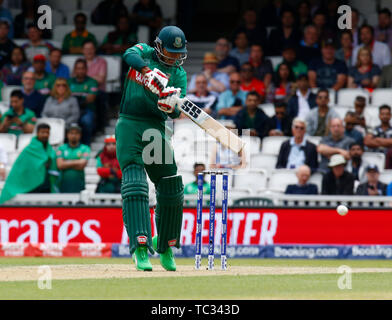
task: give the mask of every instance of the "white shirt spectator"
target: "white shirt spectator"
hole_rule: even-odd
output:
[[[298,89],[296,92],[297,97],[298,95],[298,113],[297,117],[303,119],[305,119],[310,110],[310,107],[308,102],[308,98],[311,91],[310,89],[309,89],[304,97]]]
[[[387,65],[391,64],[391,53],[389,47],[384,43],[378,41],[374,41],[374,44],[372,49],[373,63],[378,65],[381,68]],[[353,51],[352,58],[352,65],[355,66],[356,64],[357,59],[358,51],[363,45],[363,44],[360,45],[355,47]]]

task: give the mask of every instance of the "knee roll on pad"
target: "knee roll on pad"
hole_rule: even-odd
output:
[[[157,250],[158,253],[164,253],[170,245],[180,248],[180,239],[182,223],[184,194],[184,187],[181,176],[172,176],[163,178],[157,183],[157,204],[155,212],[155,218],[158,235]]]
[[[138,246],[146,245],[151,253],[154,253],[152,246],[151,227],[150,219],[149,200],[148,186],[146,174],[143,167],[140,165],[133,164],[126,167],[123,171],[123,176],[122,180],[121,193],[123,201],[123,221],[127,231],[130,243],[129,244],[130,253],[132,254]]]

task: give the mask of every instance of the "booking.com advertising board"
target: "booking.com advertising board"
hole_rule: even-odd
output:
[[[376,209],[352,209],[346,216],[341,216],[333,209],[245,208],[230,208],[228,216],[228,248],[227,252],[229,257],[290,258],[392,258],[392,217],[390,210]],[[37,207],[33,208],[15,207],[2,207],[0,215],[0,256],[8,255],[89,256],[130,256],[127,247],[128,238],[123,225],[121,208],[83,207]],[[181,240],[182,248],[176,251],[177,256],[192,257],[194,253],[196,209],[187,207],[184,211]],[[203,251],[207,252],[209,222],[207,208],[203,212],[202,235]],[[216,254],[220,251],[221,212],[217,208],[215,232]],[[155,234],[154,210],[151,209],[152,234]]]

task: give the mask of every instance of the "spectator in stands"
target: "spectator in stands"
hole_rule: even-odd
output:
[[[128,14],[127,7],[124,5],[123,0],[102,0],[93,11],[91,15],[91,20],[93,24],[100,25],[115,25],[119,16],[123,16]]]
[[[266,94],[265,89],[266,89],[264,83],[260,80],[254,76],[254,69],[250,63],[246,61],[241,67],[240,76],[241,74],[241,90],[246,92],[255,91],[261,96],[262,100],[263,102]]]
[[[32,133],[36,122],[36,117],[33,111],[29,110],[24,107],[24,101],[23,94],[21,90],[15,90],[11,92],[10,103],[11,105],[8,111],[7,111],[2,115],[0,127],[0,133],[7,133],[14,134],[18,136],[23,133]]]
[[[89,32],[86,28],[87,22],[87,16],[83,13],[77,13],[74,18],[75,30],[65,36],[63,41],[62,48],[62,52],[65,54],[82,54],[82,47],[83,43],[87,40],[92,40],[97,46],[97,41],[94,35]]]
[[[52,73],[53,74],[57,77],[66,78],[67,80],[70,76],[70,72],[68,66],[62,63],[61,64],[62,53],[60,49],[56,48],[55,48],[51,50],[48,61],[46,61],[45,71],[48,73]]]
[[[354,105],[354,110],[356,118],[356,125],[354,128],[362,133],[362,135],[366,135],[365,134],[368,130],[369,126],[367,126],[366,119],[372,119],[371,115],[367,112],[366,105],[366,98],[362,96],[358,96],[355,98]]]
[[[195,177],[195,180],[185,185],[184,190],[184,194],[197,194],[198,192],[198,174],[201,173],[207,169],[203,163],[195,163],[193,167],[193,173]],[[209,194],[210,192],[210,185],[204,178],[205,176],[203,175],[203,194]]]
[[[340,35],[340,43],[341,47],[337,50],[336,49],[335,58],[346,63],[346,65],[348,68],[352,66],[352,62],[353,42],[353,36],[350,30],[343,30]]]
[[[40,4],[40,0],[22,0],[22,12],[15,16],[14,26],[15,28],[15,38],[19,39],[20,38],[24,38],[22,39],[28,38],[28,26],[31,24],[37,24],[39,17],[38,12],[38,8]],[[42,30],[44,39],[50,37],[50,31],[47,29]]]
[[[227,119],[234,119],[235,115],[242,109],[245,104],[246,96],[246,92],[242,90],[240,86],[241,82],[241,77],[239,73],[235,72],[230,75],[229,85],[229,89],[219,95],[219,99],[216,107],[218,116]]]
[[[267,130],[268,136],[292,136],[292,119],[287,113],[287,104],[283,100],[279,100],[274,103],[275,111],[275,115],[269,119],[267,126]]]
[[[6,64],[10,62],[11,58],[11,54],[16,45],[10,38],[9,34],[10,28],[8,22],[3,20],[0,20],[0,68],[1,68]]]
[[[313,15],[312,21],[314,26],[316,27],[318,33],[319,39],[327,39],[325,38],[335,39],[336,34],[335,34],[334,30],[327,25],[327,16],[326,12],[321,9],[318,9]],[[335,26],[337,25],[336,23]]]
[[[84,57],[87,62],[88,69],[87,74],[90,77],[94,79],[98,82],[98,90],[96,102],[96,123],[98,131],[103,131],[107,121],[106,113],[108,101],[108,97],[106,93],[106,82],[108,70],[107,69],[107,63],[105,59],[96,55],[96,48],[94,42],[87,40],[83,45],[83,53]]]
[[[292,71],[293,71],[296,78],[300,75],[308,72],[308,68],[306,64],[299,60],[297,58],[295,47],[291,46],[286,46],[288,47],[284,47],[282,54],[283,59],[282,63],[285,63],[289,65]],[[276,70],[280,68],[280,63],[276,68]]]
[[[281,13],[280,19],[281,23],[278,28],[272,30],[269,36],[268,50],[267,51],[269,56],[278,56],[282,55],[283,48],[287,46],[296,46],[301,38],[301,34],[295,25],[295,19],[294,12],[290,9],[284,9]]]
[[[311,23],[311,19],[310,8],[309,2],[307,0],[303,0],[298,4],[297,9],[296,15],[297,19],[297,23],[299,28],[302,33],[304,29],[304,28]]]
[[[307,134],[311,136],[324,136],[328,135],[328,125],[329,121],[333,118],[340,118],[336,111],[328,106],[329,102],[329,93],[327,89],[320,89],[317,93],[316,97],[316,101],[317,107],[311,109],[308,113],[306,117],[307,129]]]
[[[4,21],[8,23],[9,27],[9,38],[12,39],[14,38],[14,23],[13,19],[12,14],[7,8],[8,7],[3,6],[3,0],[0,0],[0,21]]]
[[[255,77],[264,82],[265,87],[268,88],[272,80],[273,70],[272,64],[270,60],[265,58],[263,48],[261,45],[255,45],[255,44],[251,46],[250,51],[250,57],[249,61],[254,69],[255,75]]]
[[[270,0],[268,4],[261,10],[261,15],[260,13],[262,23],[266,26],[274,27],[278,27],[279,24],[281,19],[281,15],[284,9],[285,9],[285,5],[283,0]]]
[[[328,164],[328,166],[331,170],[324,174],[322,181],[322,195],[352,195],[354,188],[354,179],[353,175],[345,170],[346,159],[343,155],[339,154],[333,154]]]
[[[295,94],[291,96],[288,102],[288,109],[287,114],[293,118],[298,117],[302,119],[305,119],[310,110],[317,106],[316,101],[316,94],[312,93],[309,86],[309,82],[307,74],[302,74],[297,77],[296,85],[297,89]]]
[[[311,183],[307,183],[311,175],[311,169],[306,165],[300,165],[297,170],[296,175],[298,179],[298,183],[297,184],[293,184],[287,185],[286,189],[285,194],[290,194],[311,195],[316,195],[318,194],[318,190],[317,185]]]
[[[46,97],[40,93],[35,89],[35,78],[34,73],[30,71],[26,71],[22,77],[22,83],[23,87],[22,89],[24,100],[24,104],[25,108],[29,109],[34,112],[37,117],[41,117],[41,115],[44,105]]]
[[[42,95],[47,96],[49,95],[54,83],[56,79],[55,75],[51,73],[48,73],[45,71],[46,59],[44,55],[39,54],[34,57],[33,61],[33,65],[35,80],[35,89],[39,91]]]
[[[319,42],[319,38],[317,30],[314,25],[307,25],[304,30],[304,38],[300,41],[299,46],[297,53],[298,57],[301,57],[301,60],[305,62],[309,66],[310,61],[320,58],[321,54],[318,42]]]
[[[351,111],[348,111],[345,116],[344,120],[345,126],[345,135],[352,138],[355,142],[360,144],[363,145],[363,136],[361,132],[355,129],[356,123],[357,125],[357,120],[355,112]]]
[[[322,47],[322,57],[314,59],[310,64],[308,73],[310,85],[313,88],[319,87],[320,88],[331,88],[337,91],[342,88],[345,87],[347,79],[347,67],[344,62],[335,58],[335,48],[332,39],[328,39],[323,42]]]
[[[195,87],[195,93],[191,93],[186,96],[190,100],[209,114],[215,113],[216,105],[218,100],[216,96],[210,93],[207,88],[208,84],[207,79],[204,74],[200,74],[196,76]],[[181,114],[181,117],[185,117],[185,115]]]
[[[358,53],[359,49],[364,46],[369,47],[372,51],[373,63],[378,65],[381,68],[386,65],[391,64],[391,53],[389,47],[384,43],[375,40],[373,27],[369,25],[363,25],[360,29],[360,39],[362,43],[354,48],[353,55],[352,65],[355,66],[357,61]]]
[[[273,80],[267,91],[267,96],[266,101],[272,103],[278,100],[283,100],[287,102],[293,93],[294,89],[293,83],[295,82],[295,76],[292,70],[288,64],[283,62],[279,66],[279,67],[273,77]]]
[[[50,96],[46,100],[42,113],[42,117],[53,118],[60,118],[64,120],[67,127],[73,123],[78,122],[80,113],[77,99],[73,97],[71,91],[67,82],[67,79],[63,78],[57,78],[54,85]]]
[[[139,0],[133,7],[132,12],[130,15],[130,19],[135,22],[136,25],[144,25],[150,28],[150,43],[154,40],[158,30],[160,29],[163,21],[161,7],[157,4],[155,0]]]
[[[285,168],[289,169],[298,168],[305,164],[310,168],[313,173],[318,167],[318,156],[316,146],[311,142],[305,138],[306,128],[306,124],[304,120],[300,118],[295,118],[292,123],[292,129],[291,127],[293,137],[289,139],[282,143],[279,153],[276,165],[276,168]]]
[[[218,64],[218,60],[215,54],[208,51],[204,56],[203,63],[203,73],[206,77],[208,81],[208,89],[210,92],[218,97],[220,93],[226,90],[229,86],[229,77],[227,73],[218,72],[217,68]],[[195,83],[196,75],[193,75],[190,81],[187,92],[194,92],[195,88]]]
[[[92,78],[87,75],[87,62],[83,59],[77,59],[74,65],[74,74],[75,76],[68,81],[70,86],[71,91],[73,96],[75,96],[78,100],[81,113],[81,116],[79,121],[82,128],[82,140],[81,140],[83,144],[90,145],[95,125],[96,100],[98,91],[98,82]]]
[[[229,55],[230,49],[231,49],[229,41],[225,38],[220,38],[216,41],[215,46],[215,54],[218,60],[218,72],[224,72],[228,74],[239,70],[239,62],[236,58]]]
[[[378,11],[378,24],[379,25],[374,28],[375,39],[386,44],[391,48],[392,46],[392,27],[391,12],[388,8],[384,8]]]
[[[26,54],[27,59],[32,63],[34,58],[36,55],[43,55],[46,59],[49,55],[50,51],[54,48],[52,44],[42,39],[42,30],[39,29],[37,25],[33,24],[28,24],[28,37],[29,41],[28,41],[21,46],[24,50]]]
[[[100,180],[97,186],[96,193],[121,193],[121,182],[122,174],[119,163],[116,156],[116,141],[114,136],[107,136],[104,141],[104,148],[98,153],[96,157],[97,161],[97,172],[101,179]]]
[[[240,32],[235,35],[234,43],[235,47],[234,48],[230,50],[229,55],[237,59],[241,67],[244,63],[249,61],[250,53],[249,44],[247,36],[245,32]]]
[[[59,187],[61,193],[78,193],[85,189],[85,177],[84,170],[87,165],[88,160],[90,156],[90,148],[80,142],[81,138],[81,129],[76,123],[69,126],[67,133],[67,142],[59,147],[57,153],[57,166],[60,171],[60,180]]]
[[[257,18],[257,12],[253,9],[249,8],[244,12],[243,17],[243,21],[240,25],[234,32],[234,39],[236,35],[242,32],[245,32],[250,45],[256,44],[267,45],[267,32],[265,27],[258,23]]]
[[[234,122],[241,136],[243,129],[250,129],[250,136],[257,136],[263,139],[268,133],[267,131],[268,127],[269,119],[267,115],[258,106],[260,102],[260,96],[256,91],[252,91],[247,94],[245,104],[245,108],[243,108],[235,115]]]
[[[37,127],[36,136],[33,137],[29,145],[24,148],[14,163],[8,176],[0,198],[0,205],[19,194],[28,193],[54,193],[58,192],[58,173],[56,163],[56,153],[49,143],[50,127],[47,123],[40,123]],[[21,177],[23,177],[23,183],[21,183]]]
[[[4,181],[6,177],[6,168],[5,168],[7,164],[8,160],[7,153],[3,148],[4,147],[0,146],[0,181]]]
[[[392,126],[390,125],[391,115],[391,107],[385,104],[379,107],[379,118],[381,122],[381,125],[377,126],[372,133],[367,134],[364,139],[364,143],[369,149],[369,151],[378,152],[386,152],[388,148],[392,147]]]
[[[125,50],[137,43],[137,35],[135,31],[135,28],[131,26],[128,16],[119,16],[116,25],[116,29],[108,33],[105,37],[101,46],[101,50],[104,54],[122,56]]]
[[[371,50],[367,47],[361,47],[358,51],[357,62],[355,67],[349,67],[348,78],[347,88],[363,88],[372,90],[372,89],[377,87],[381,72],[380,68],[375,64],[373,64]]]
[[[361,195],[366,196],[364,195],[373,196],[386,196],[387,194],[387,185],[379,181],[379,178],[380,174],[377,165],[367,165],[366,170],[367,182],[365,182],[359,185],[356,191],[356,195]]]
[[[366,181],[366,168],[369,164],[362,158],[362,156],[364,152],[364,145],[357,142],[353,142],[349,147],[349,155],[350,159],[347,163],[346,168],[346,170],[354,176],[355,180],[359,181],[362,183]]]
[[[353,40],[353,48],[355,48],[359,43],[359,17],[360,15],[358,9],[354,8],[352,8],[351,13],[351,29],[347,29],[351,32]]]
[[[324,136],[320,142],[317,148],[318,153],[322,156],[319,168],[322,170],[326,171],[328,165],[328,161],[333,155],[338,154],[342,155],[347,161],[350,157],[349,152],[349,146],[355,142],[352,138],[345,136],[344,131],[343,120],[336,118],[330,120],[329,130],[330,132],[329,136]]]
[[[21,86],[22,74],[27,71],[30,66],[30,62],[27,62],[24,50],[19,47],[16,47],[12,50],[10,63],[5,64],[1,70],[1,80],[7,85],[12,85]]]

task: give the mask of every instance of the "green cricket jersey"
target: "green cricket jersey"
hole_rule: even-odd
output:
[[[86,30],[85,29],[81,35],[79,35],[75,30],[65,36],[63,42],[62,49],[63,53],[71,54],[75,54],[74,50],[72,49],[77,48],[81,49],[85,41],[89,40],[93,41],[96,46],[97,46],[97,41],[95,36],[91,33],[90,33]]]
[[[60,180],[60,192],[65,193],[79,193],[80,191],[85,189],[85,177],[84,170],[67,169],[61,171]],[[75,147],[71,147],[68,143],[61,145],[58,149],[57,154],[57,158],[61,158],[65,160],[75,160],[84,159],[88,160],[90,156],[90,149],[87,145],[81,144]]]
[[[140,43],[126,50],[123,56],[125,61],[131,66],[127,74],[125,81],[122,99],[120,109],[120,115],[137,120],[143,120],[156,119],[161,121],[165,121],[168,115],[172,118],[177,118],[181,112],[177,109],[172,113],[168,114],[159,110],[157,106],[158,96],[151,92],[144,85],[144,77],[139,71],[146,65],[152,70],[156,67],[169,77],[168,86],[170,86],[181,89],[181,97],[185,97],[186,93],[187,79],[185,70],[181,67],[169,67],[160,63],[153,48],[144,43]],[[135,53],[144,60],[145,65],[141,65],[134,59]]]
[[[35,124],[36,122],[36,116],[34,112],[32,110],[25,108],[23,113],[21,115],[17,115],[17,117],[24,123],[28,122],[26,123]],[[14,134],[18,136],[23,133],[23,127],[18,124],[14,122],[13,121],[10,126],[7,133]],[[14,117],[16,115],[13,109],[11,108],[5,112],[1,118],[1,124],[4,120],[8,116]]]
[[[56,80],[56,76],[54,74],[45,72],[45,76],[41,79],[36,79],[35,85],[34,88],[35,89],[41,93],[43,95],[49,95],[52,88]]]
[[[94,79],[90,77],[86,76],[85,80],[81,82],[80,82],[75,78],[70,78],[68,81],[72,95],[76,97],[78,99],[79,103],[79,104],[83,103],[86,98],[89,94],[97,95],[98,93],[98,82]],[[95,111],[95,103],[91,103],[87,105],[87,108],[93,111]]]
[[[193,182],[186,184],[184,188],[184,194],[197,194],[198,192],[198,186],[196,181],[193,181]],[[203,194],[207,194],[210,193],[210,184],[205,181],[204,180],[203,187]]]

